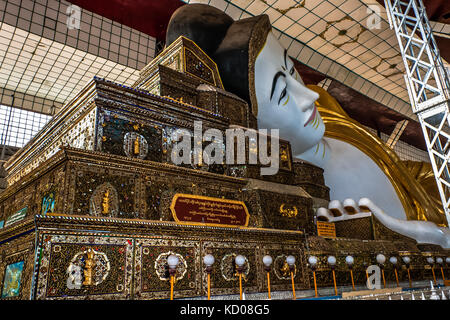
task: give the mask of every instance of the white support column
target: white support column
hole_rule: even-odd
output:
[[[417,115],[422,128],[433,170],[447,220],[450,226],[450,176],[449,172],[450,130],[449,104],[450,98],[449,90],[450,86],[447,72],[443,64],[422,0],[385,0],[385,3],[390,25],[395,31],[406,71],[405,80],[413,110]]]
[[[387,146],[393,149],[403,132],[407,126],[409,122],[409,121],[405,119],[405,120],[398,121],[393,131],[389,137],[386,143]]]

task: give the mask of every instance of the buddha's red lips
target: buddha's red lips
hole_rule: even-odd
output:
[[[317,111],[317,107],[316,109],[315,105],[312,113],[310,117],[304,125],[305,128],[310,122],[312,122],[315,117]]]

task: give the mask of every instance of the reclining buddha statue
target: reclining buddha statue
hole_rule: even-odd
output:
[[[330,188],[331,201],[328,208],[319,208],[316,213],[319,218],[331,221],[369,211],[390,229],[422,243],[438,244],[445,248],[450,247],[450,234],[445,226],[445,216],[440,205],[419,182],[402,162],[395,152],[360,124],[349,117],[334,98],[319,86],[305,85],[287,52],[273,32],[267,15],[261,15],[236,21],[217,8],[202,4],[191,4],[180,7],[172,16],[167,30],[166,41],[167,46],[181,36],[192,40],[217,63],[222,82],[226,90],[247,101],[251,112],[257,120],[258,129],[279,129],[280,138],[290,141],[294,158],[311,163],[324,169],[325,182]]]

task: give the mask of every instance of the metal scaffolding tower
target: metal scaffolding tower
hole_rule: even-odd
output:
[[[432,166],[442,202],[448,225],[450,226],[450,189],[449,156],[450,148],[449,105],[450,97],[449,90],[450,86],[448,73],[444,66],[429,23],[425,8],[421,0],[384,0],[391,29],[394,28],[401,52],[406,72],[404,76],[413,111],[417,116],[422,128]]]

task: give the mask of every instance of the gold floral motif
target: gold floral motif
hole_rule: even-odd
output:
[[[187,263],[184,257],[178,253],[171,251],[167,251],[169,252],[164,252],[159,255],[156,259],[154,263],[154,269],[160,281],[166,281],[170,280],[168,271],[168,267],[167,260],[170,255],[174,255],[178,257],[179,262],[176,268],[176,272],[174,278],[175,281],[179,281],[183,279],[187,272]]]
[[[236,281],[239,277],[238,267],[235,261],[237,254],[235,253],[230,253],[223,256],[220,266],[221,273],[223,278],[227,281]],[[244,255],[244,261],[243,269],[241,273],[242,279],[247,283],[250,270],[250,264],[247,258]]]
[[[297,273],[297,267],[294,263],[293,269],[290,268],[288,264],[286,258],[287,260],[287,255],[283,254],[277,256],[274,260],[274,268],[273,270],[276,277],[277,278],[281,280],[289,280],[291,277],[291,271],[293,274],[294,278],[296,277]]]
[[[298,210],[296,206],[292,206],[292,208],[285,208],[285,203],[281,204],[281,205],[279,210],[281,215],[286,217],[293,218],[291,217],[296,217],[298,214]]]
[[[284,278],[285,277],[286,277],[290,275],[290,269],[288,264],[286,260],[280,270]]]
[[[281,156],[280,156],[282,161],[288,161],[288,155],[286,149],[281,149]]]

